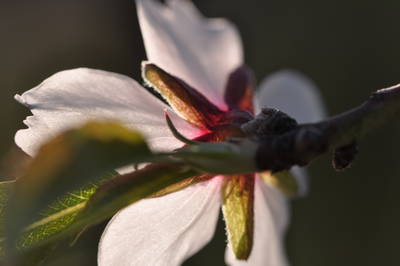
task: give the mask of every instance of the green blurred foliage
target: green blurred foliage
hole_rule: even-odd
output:
[[[371,0],[337,1],[254,0],[244,1],[220,0],[200,0],[195,2],[207,16],[224,16],[235,22],[242,34],[246,51],[246,61],[255,70],[259,80],[272,71],[284,68],[292,68],[302,71],[314,80],[320,88],[330,114],[335,114],[358,104],[375,89],[391,85],[400,81],[400,68],[396,65],[400,57],[398,17],[400,2],[392,0],[376,1]],[[53,1],[1,0],[0,5],[0,74],[1,132],[0,153],[5,154],[13,146],[13,136],[16,130],[23,127],[22,121],[29,112],[13,100],[13,95],[30,89],[52,74],[61,70],[84,66],[126,74],[140,81],[140,63],[145,57],[133,0],[110,1],[106,0],[85,0]],[[287,239],[287,250],[293,266],[319,266],[398,265],[397,240],[400,235],[399,186],[400,185],[398,155],[400,126],[392,123],[365,139],[361,144],[361,153],[352,168],[342,173],[335,172],[330,166],[328,155],[313,163],[310,170],[312,175],[310,195],[306,198],[294,201],[292,223]],[[95,265],[96,247],[103,224],[83,235],[77,246],[62,253],[64,257],[55,259],[49,265]],[[225,236],[221,223],[214,241],[189,261],[185,265],[223,265]]]

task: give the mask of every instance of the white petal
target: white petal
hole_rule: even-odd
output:
[[[171,149],[183,145],[173,137],[166,125],[163,112],[166,106],[143,88],[134,80],[125,76],[113,73],[97,70],[81,68],[72,70],[62,71],[52,76],[35,88],[15,97],[19,102],[30,108],[33,116],[28,116],[24,123],[30,128],[18,131],[15,137],[16,144],[29,154],[33,155],[41,144],[61,131],[81,124],[89,120],[98,119],[116,120],[131,128],[139,130],[147,137],[150,144],[154,149]],[[177,116],[172,115],[176,126],[185,136],[190,137],[198,136],[199,132]]]
[[[227,264],[233,266],[283,266],[288,265],[285,254],[284,247],[284,235],[289,222],[288,203],[285,197],[277,190],[265,184],[260,177],[256,177],[254,207],[254,239],[252,251],[247,261],[237,260],[232,252],[230,247],[227,247],[225,257]]]
[[[124,209],[114,216],[107,226],[104,232],[99,245],[98,262],[99,266],[108,266],[112,265],[125,266],[147,265],[152,266],[179,265],[187,258],[195,253],[211,240],[215,230],[221,202],[220,191],[222,177],[215,177],[209,181],[194,185],[177,192],[159,198],[145,199]]]
[[[297,72],[289,70],[283,70],[269,76],[262,82],[260,87],[256,94],[255,101],[258,111],[263,107],[277,108],[293,117],[300,123],[316,122],[323,119],[326,115],[326,112],[320,95],[317,88],[313,82],[303,75]],[[293,167],[291,171],[297,180],[299,185],[299,196],[304,196],[308,190],[308,177],[305,169],[297,167]]]
[[[321,97],[316,87],[313,82],[303,75],[297,72],[288,70],[280,71],[269,76],[262,82],[255,96],[255,102],[259,110],[263,107],[276,108],[288,114],[296,119],[300,123],[315,122],[325,117],[325,111]]]
[[[241,39],[235,27],[225,19],[207,19],[202,16],[191,2],[182,0],[169,0],[165,5],[153,0],[137,0],[138,15],[146,50],[149,61],[156,64],[168,72],[180,78],[201,92],[215,104],[221,108],[227,109],[223,99],[223,95],[228,76],[232,71],[242,64],[243,59]]]
[[[291,168],[290,171],[296,180],[298,185],[298,189],[297,196],[300,197],[306,196],[308,193],[309,188],[308,181],[309,178],[307,173],[306,169],[298,166],[295,166]]]

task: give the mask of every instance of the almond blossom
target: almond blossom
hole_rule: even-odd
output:
[[[293,71],[282,71],[271,75],[262,82],[257,92],[253,92],[254,87],[252,75],[244,63],[241,39],[235,27],[225,19],[205,19],[191,2],[183,0],[170,0],[165,4],[152,0],[137,0],[137,10],[148,59],[142,66],[144,81],[163,96],[168,105],[161,101],[129,77],[104,71],[84,68],[62,71],[52,76],[36,87],[15,98],[30,109],[32,113],[24,122],[29,128],[16,132],[15,141],[26,153],[33,156],[42,143],[66,129],[80,125],[90,120],[117,120],[126,126],[141,131],[146,137],[152,149],[158,151],[171,151],[184,145],[170,132],[163,113],[168,113],[179,132],[187,138],[202,141],[216,142],[242,136],[241,125],[249,121],[264,107],[271,107],[283,110],[300,122],[314,122],[322,118],[323,109],[314,86],[308,79]],[[213,238],[221,206],[227,228],[228,242],[225,257],[228,265],[287,265],[283,240],[289,221],[288,201],[282,193],[262,178],[258,173],[241,175],[205,175],[196,177],[172,193],[142,200],[118,212],[107,225],[99,244],[98,265],[180,265],[183,261],[197,252]],[[301,192],[306,192],[306,175],[304,170],[295,167],[292,172],[299,183]],[[125,171],[134,170],[128,167]]]

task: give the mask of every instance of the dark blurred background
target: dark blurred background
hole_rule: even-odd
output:
[[[320,88],[330,114],[336,114],[359,104],[374,90],[400,82],[400,30],[398,17],[400,0],[352,0],[321,1],[317,0],[252,0],[244,1],[222,0],[194,1],[206,16],[225,16],[237,25],[243,37],[247,62],[255,71],[259,80],[273,71],[283,68],[293,68],[301,71],[313,79]],[[122,73],[140,80],[140,62],[146,58],[139,29],[133,0],[54,0],[44,1],[0,0],[0,77],[1,131],[0,154],[5,155],[13,145],[13,134],[23,126],[22,121],[29,112],[13,100],[14,94],[30,89],[52,74],[58,71],[83,66]],[[400,147],[400,123],[394,122],[368,136],[361,144],[361,153],[351,169],[338,173],[331,168],[329,156],[322,157],[311,165],[311,191],[307,198],[293,201],[292,223],[287,239],[287,250],[293,266],[317,266],[400,265],[399,249],[400,225],[400,178],[400,164],[398,151]],[[75,247],[61,251],[62,259],[52,260],[48,265],[95,265],[97,243],[102,227],[97,226],[84,235]],[[184,265],[224,265],[223,258],[226,237],[221,223],[218,234],[209,245]]]

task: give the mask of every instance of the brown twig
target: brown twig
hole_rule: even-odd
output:
[[[399,116],[400,112],[400,84],[389,88],[379,90],[372,94],[367,101],[358,107],[346,112],[319,122],[315,123],[292,126],[287,131],[282,134],[267,133],[262,136],[255,134],[260,144],[256,157],[257,165],[261,170],[268,169],[274,171],[279,171],[288,169],[292,166],[297,165],[304,166],[320,155],[331,150],[335,150],[335,156],[334,161],[338,169],[345,168],[351,161],[357,151],[356,142],[367,133],[387,122],[392,120]]]

